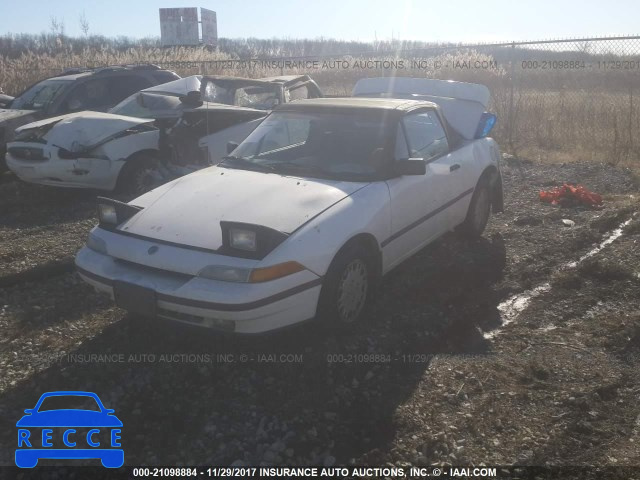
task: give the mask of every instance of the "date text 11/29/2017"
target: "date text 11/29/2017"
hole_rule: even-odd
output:
[[[133,477],[200,477],[259,478],[268,477],[272,478],[313,477],[369,477],[373,476],[394,477],[452,478],[463,477],[480,477],[487,478],[496,477],[496,467],[450,467],[446,470],[440,467],[337,467],[280,467],[210,467],[205,469],[201,467],[136,467],[132,469]]]

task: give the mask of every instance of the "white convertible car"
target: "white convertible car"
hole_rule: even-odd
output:
[[[485,86],[425,80],[419,85],[390,83],[391,79],[368,79],[355,93],[361,96],[405,96],[407,88],[420,88],[418,96],[429,96],[432,101],[384,98],[332,98],[305,100],[279,106],[221,163],[163,185],[128,203],[99,198],[99,225],[91,231],[87,244],[76,256],[77,271],[85,281],[114,298],[117,305],[132,312],[237,333],[261,333],[317,317],[338,329],[362,320],[368,300],[382,276],[441,235],[456,228],[471,236],[481,235],[492,211],[503,211],[499,146],[486,136],[496,118],[484,112],[490,96]]]

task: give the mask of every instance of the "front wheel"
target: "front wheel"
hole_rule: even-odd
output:
[[[144,153],[136,155],[128,160],[123,167],[118,178],[117,190],[123,193],[130,195],[138,196],[143,194],[160,184],[160,175],[158,169],[158,161],[153,155]]]
[[[478,183],[472,197],[465,221],[460,225],[459,230],[462,234],[470,238],[477,238],[481,236],[485,229],[488,222],[491,210],[491,192],[489,183],[487,177],[483,176]]]
[[[361,321],[365,315],[367,304],[372,292],[374,275],[373,263],[365,250],[354,245],[338,253],[331,265],[324,280],[319,303],[319,317],[323,322],[335,329],[343,330],[351,327]]]

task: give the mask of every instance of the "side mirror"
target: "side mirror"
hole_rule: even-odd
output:
[[[394,169],[396,174],[401,175],[422,175],[426,174],[426,163],[424,159],[420,158],[411,158],[405,159],[397,160],[394,165]]]
[[[497,116],[494,114],[488,112],[484,112],[481,117],[474,137],[476,139],[487,137],[495,125],[497,121]]]
[[[227,149],[227,154],[231,154],[238,146],[239,144],[236,142],[229,141],[228,143],[227,141],[226,151]]]
[[[113,409],[105,409],[104,413],[108,414],[112,414],[116,411]]]
[[[34,410],[32,409],[26,409],[25,408],[24,413],[28,414],[32,414]]]

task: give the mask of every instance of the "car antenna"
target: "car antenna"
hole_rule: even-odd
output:
[[[211,134],[210,133],[209,128],[209,120],[208,109],[209,103],[205,96],[206,108],[206,125],[207,135]]]

